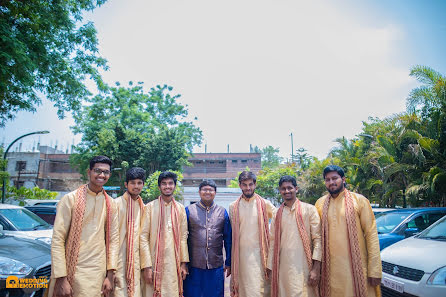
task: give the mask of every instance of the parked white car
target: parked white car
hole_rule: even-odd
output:
[[[40,205],[38,206],[49,205],[53,205],[57,206],[57,203],[61,200],[57,199],[47,199],[43,200],[31,199],[25,199],[26,206],[35,206]]]
[[[381,251],[381,256],[383,268],[383,275],[381,284],[382,296],[414,296],[433,297],[446,296],[446,215],[435,223],[419,234],[396,243],[388,247]]]
[[[41,240],[50,245],[53,232],[53,227],[31,211],[19,206],[7,204],[0,204],[0,230],[1,228],[6,235],[29,237]]]

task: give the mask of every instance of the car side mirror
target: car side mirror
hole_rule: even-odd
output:
[[[417,228],[406,228],[406,230],[404,232],[405,238],[411,237],[419,233],[421,231]]]

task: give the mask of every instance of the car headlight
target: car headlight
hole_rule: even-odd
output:
[[[432,274],[427,281],[427,284],[430,285],[439,285],[446,286],[446,266],[443,267],[437,270],[433,273]]]
[[[9,276],[14,275],[20,278],[25,276],[29,274],[33,269],[33,268],[24,263],[21,262],[10,258],[4,257],[0,257],[0,278],[6,279]]]
[[[49,237],[40,237],[35,239],[43,242],[49,245],[51,245],[51,238]]]

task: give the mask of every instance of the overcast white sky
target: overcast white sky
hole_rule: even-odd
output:
[[[334,138],[345,136],[350,138],[361,132],[362,122],[369,117],[383,117],[404,111],[407,94],[417,84],[408,75],[411,67],[417,64],[428,65],[446,75],[444,56],[445,43],[424,31],[433,28],[445,37],[446,29],[444,18],[433,14],[445,5],[434,1],[422,9],[405,1],[396,1],[392,6],[372,1],[360,4],[352,1],[301,1],[229,0],[225,1],[193,0],[186,1],[111,0],[87,16],[97,27],[101,55],[109,61],[110,70],[102,74],[107,83],[135,81],[143,81],[147,89],[157,84],[167,84],[174,87],[174,92],[182,94],[181,103],[188,105],[191,118],[198,117],[196,123],[203,131],[203,145],[194,150],[202,153],[206,142],[208,152],[226,152],[228,143],[232,152],[248,152],[250,145],[280,147],[281,154],[286,157],[291,153],[290,132],[294,134],[294,148],[304,147],[312,154],[323,159],[334,145]],[[0,141],[8,143],[20,134],[46,128],[51,134],[40,137],[42,144],[57,144],[65,148],[73,142],[78,143],[81,137],[70,134],[69,126],[74,124],[70,117],[59,121],[51,104],[45,103],[35,114],[21,113],[0,132],[4,135]],[[22,147],[29,150],[38,140],[38,136],[25,139]],[[422,24],[415,28],[414,23]]]

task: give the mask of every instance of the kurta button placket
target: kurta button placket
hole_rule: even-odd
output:
[[[208,254],[206,251],[206,268],[209,268],[209,263]],[[207,221],[209,222],[210,220],[208,217],[209,212],[209,208],[207,208],[205,213]],[[211,249],[209,247],[209,241],[207,240],[206,244],[207,250]],[[206,232],[207,238],[209,234],[208,233],[208,229],[210,232],[210,228],[208,228],[207,230],[206,228]],[[207,228],[207,225],[204,227]],[[210,236],[209,239],[210,241]]]

